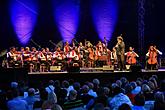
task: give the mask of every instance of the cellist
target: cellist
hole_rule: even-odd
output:
[[[137,59],[136,58],[140,56],[135,52],[134,53],[134,48],[130,47],[129,46],[129,51],[125,53],[126,57],[126,63],[129,65],[136,65],[137,61]]]
[[[158,69],[157,64],[158,66],[158,62],[157,58],[158,54],[161,55],[162,55],[162,52],[159,51],[156,47],[156,46],[151,45],[149,48],[147,55],[146,53],[147,61],[147,69],[153,70]]]

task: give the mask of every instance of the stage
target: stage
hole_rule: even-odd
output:
[[[110,84],[119,79],[122,77],[126,77],[129,81],[134,81],[139,77],[146,79],[153,75],[157,75],[161,81],[161,79],[165,79],[165,69],[160,69],[157,71],[147,71],[142,69],[141,72],[137,72],[133,71],[134,72],[124,71],[105,71],[97,70],[97,71],[93,69],[93,72],[89,67],[86,71],[74,72],[69,72],[65,71],[61,72],[35,72],[29,73],[26,69],[22,68],[12,68],[8,69],[4,68],[1,68],[0,79],[0,87],[5,87],[11,83],[9,82],[15,81],[19,82],[23,81],[27,83],[30,87],[36,87],[39,85],[47,85],[47,82],[52,79],[53,80],[58,80],[60,81],[72,79],[81,83],[88,82],[86,81],[91,81],[95,78],[99,79],[101,83],[101,84],[106,85]]]

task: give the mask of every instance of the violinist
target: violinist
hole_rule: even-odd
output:
[[[70,52],[71,48],[69,45],[69,42],[67,40],[64,47],[64,54],[66,55]]]
[[[31,59],[30,54],[31,56],[30,48],[29,47],[25,47],[25,52],[24,50],[23,57],[24,65],[27,67],[28,66],[30,61],[31,61]]]
[[[33,48],[32,46],[31,51],[31,62],[34,66],[34,71],[37,71],[39,68],[38,55],[39,53],[34,46]]]
[[[159,51],[156,47],[156,46],[151,45],[149,48],[147,55],[146,53],[147,61],[147,69],[154,70],[158,69],[158,57],[157,59],[158,55],[162,55],[162,52]]]
[[[126,63],[129,65],[136,65],[137,61],[137,59],[136,58],[140,56],[135,52],[134,53],[134,48],[130,47],[129,48],[129,52],[127,52],[125,53],[126,57]]]
[[[15,63],[16,60],[15,47],[11,47],[9,52],[7,53],[7,57],[8,65],[9,67],[13,67]]]
[[[60,47],[57,47],[56,51],[54,52],[52,58],[53,56],[53,64],[51,65],[58,65],[60,62],[62,64],[64,62],[62,62],[65,57],[63,53],[64,52],[62,52]]]

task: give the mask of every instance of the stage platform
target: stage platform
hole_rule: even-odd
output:
[[[142,70],[141,72],[137,72],[121,71],[88,71],[82,71],[75,73],[77,72],[71,73],[73,72],[68,73],[67,71],[61,72],[38,72],[28,73],[29,84],[32,86],[34,86],[36,83],[36,81],[40,83],[42,83],[46,84],[50,79],[55,80],[60,80],[60,81],[72,79],[81,83],[83,83],[87,81],[91,81],[95,78],[98,78],[104,86],[105,85],[109,85],[107,84],[112,83],[117,80],[121,78],[121,77],[125,77],[130,81],[134,81],[139,77],[146,79],[153,75],[157,75],[160,79],[165,79],[165,69],[160,69],[157,71],[150,71]]]
[[[151,71],[141,70],[141,72],[137,72],[121,71],[101,71],[97,70],[89,71],[89,70],[77,72],[69,72],[65,71],[61,72],[35,72],[29,73],[26,69],[22,68],[19,68],[5,69],[4,68],[0,70],[1,71],[0,76],[0,87],[7,85],[9,85],[11,81],[16,81],[18,82],[23,81],[27,83],[30,87],[36,87],[39,85],[47,85],[48,81],[51,80],[58,80],[60,81],[72,79],[81,83],[83,83],[87,81],[91,81],[95,78],[99,79],[102,85],[107,85],[119,79],[122,77],[126,77],[129,81],[134,81],[139,77],[146,79],[153,75],[157,75],[160,80],[165,79],[165,69],[160,69],[157,71]]]

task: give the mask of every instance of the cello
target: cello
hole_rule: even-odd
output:
[[[158,60],[157,62],[157,50],[152,46],[150,46],[150,48],[148,52],[149,52],[148,60],[148,64],[152,65],[157,64]]]

